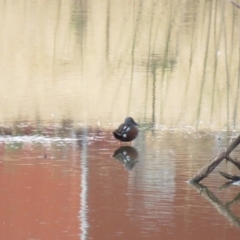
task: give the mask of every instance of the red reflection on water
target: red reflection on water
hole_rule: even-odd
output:
[[[231,226],[231,223],[214,208],[207,200],[203,198],[190,186],[186,182],[191,176],[187,176],[186,172],[188,172],[192,165],[182,164],[183,158],[180,154],[176,158],[171,160],[178,164],[185,165],[181,168],[176,167],[176,171],[172,173],[175,180],[174,195],[171,202],[165,200],[157,201],[145,197],[152,194],[152,196],[162,194],[159,192],[151,192],[151,189],[137,186],[137,180],[140,176],[135,175],[138,170],[127,171],[118,162],[107,157],[111,153],[117,149],[118,145],[111,146],[107,145],[103,148],[108,149],[105,153],[105,158],[98,159],[101,163],[101,168],[96,167],[96,161],[89,161],[89,183],[88,206],[90,210],[88,216],[90,226],[88,235],[90,239],[102,239],[106,240],[119,239],[132,239],[136,240],[145,239],[157,240],[161,239],[178,240],[194,239],[198,240],[207,239],[218,239],[237,240],[239,236],[239,229]],[[129,183],[130,179],[136,182],[130,187]],[[143,206],[148,204],[151,206],[147,209]],[[155,162],[154,158],[147,161]],[[166,222],[161,220],[165,218]]]
[[[79,239],[79,225],[78,214],[80,206],[79,194],[80,190],[80,175],[79,170],[76,174],[74,171],[69,172],[65,172],[61,163],[57,162],[58,159],[52,160],[45,160],[38,157],[43,151],[33,151],[26,157],[25,151],[18,151],[16,160],[12,163],[7,155],[3,156],[3,150],[1,150],[1,161],[4,157],[8,160],[1,163],[0,168],[0,239]]]
[[[235,227],[212,205],[190,186],[186,182],[202,164],[200,161],[196,163],[189,159],[189,153],[179,151],[177,147],[172,147],[175,140],[185,152],[187,143],[180,135],[179,139],[170,137],[163,140],[172,144],[170,145],[162,145],[158,155],[154,155],[156,148],[146,141],[140,146],[141,150],[134,157],[139,156],[138,161],[132,170],[126,170],[123,163],[110,156],[119,148],[118,141],[107,142],[101,137],[88,142],[80,141],[79,145],[62,146],[58,150],[39,148],[26,144],[20,149],[12,152],[0,144],[0,239],[101,239],[105,240],[120,239],[131,239],[135,240],[148,239],[168,239],[173,240],[197,239],[218,239],[237,240],[239,235],[239,229]],[[227,191],[219,192],[215,186],[213,191],[220,200]],[[233,196],[237,194],[237,188],[228,190]],[[171,174],[173,178],[162,178],[161,174]],[[204,138],[198,145],[206,149]],[[63,153],[68,157],[64,159],[60,158]],[[47,159],[43,158],[46,149]],[[172,150],[170,156],[168,153],[170,148]],[[86,191],[84,196],[83,185]],[[227,199],[231,200],[228,193]],[[86,211],[81,215],[82,210]],[[192,165],[197,163],[197,167]],[[84,173],[86,175],[83,182]],[[196,155],[193,151],[191,154]],[[107,139],[111,139],[108,135]]]

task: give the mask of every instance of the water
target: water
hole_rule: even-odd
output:
[[[24,1],[0,1],[0,83],[0,239],[38,240],[43,239],[127,239],[178,239],[208,239],[231,240],[239,239],[239,186],[227,186],[225,180],[217,171],[238,175],[239,171],[230,163],[223,162],[199,185],[191,185],[187,181],[239,132],[239,62],[240,10],[227,0],[199,1],[148,1],[100,0],[88,1],[80,0]],[[130,145],[121,146],[112,136],[112,131],[121,124],[126,116],[132,116],[140,125],[138,138]],[[240,150],[236,148],[232,156],[239,157]]]
[[[161,238],[174,239],[202,239],[203,230],[205,238],[220,239],[237,239],[239,231],[238,206],[238,201],[234,201],[227,209],[226,204],[234,199],[239,193],[238,186],[219,189],[227,181],[219,175],[217,169],[233,174],[237,172],[231,164],[223,162],[203,183],[207,189],[198,190],[186,182],[222,147],[226,145],[233,133],[222,132],[214,133],[187,131],[183,132],[158,129],[150,129],[141,131],[140,136],[134,141],[132,146],[127,145],[121,146],[112,136],[110,132],[100,128],[96,129],[87,128],[72,130],[62,128],[62,137],[36,136],[5,136],[1,138],[0,192],[1,209],[0,219],[1,239],[157,239]],[[238,149],[235,155],[240,154]]]

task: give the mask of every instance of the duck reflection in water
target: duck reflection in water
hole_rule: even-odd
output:
[[[138,161],[136,160],[138,157],[138,152],[134,147],[128,146],[122,146],[116,150],[115,151],[113,155],[114,158],[118,160],[118,161],[123,163],[126,169],[131,170],[132,170],[134,166]]]

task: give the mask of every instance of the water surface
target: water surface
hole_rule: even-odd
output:
[[[226,181],[215,170],[203,183],[207,189],[198,190],[186,182],[222,147],[226,145],[229,140],[235,134],[225,132],[211,133],[188,131],[182,132],[159,129],[143,130],[132,146],[122,146],[112,137],[111,133],[102,129],[95,129],[85,128],[72,131],[72,138],[65,132],[62,137],[36,136],[6,136],[1,138],[0,193],[1,198],[0,219],[1,239],[157,239],[161,238],[174,239],[202,239],[204,231],[204,238],[219,239],[238,239],[240,227],[238,201],[233,199],[239,194],[239,187],[220,188]],[[229,163],[222,162],[218,169],[230,173],[236,173],[235,168]],[[238,149],[235,155],[240,154]]]
[[[91,1],[81,0],[65,1],[55,0],[17,1],[0,1],[0,145],[0,239],[65,239],[137,239],[208,239],[231,240],[239,239],[239,186],[227,186],[219,170],[232,174],[240,174],[234,165],[224,162],[200,185],[191,185],[186,182],[239,132],[240,42],[240,10],[227,0],[198,1],[134,0],[95,0]],[[131,146],[121,146],[112,136],[112,131],[122,123],[126,116],[132,116],[140,125],[140,134]],[[237,148],[232,156],[238,157],[240,152]]]

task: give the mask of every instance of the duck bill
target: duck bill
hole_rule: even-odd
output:
[[[138,124],[134,121],[133,120],[134,125],[141,126]]]

